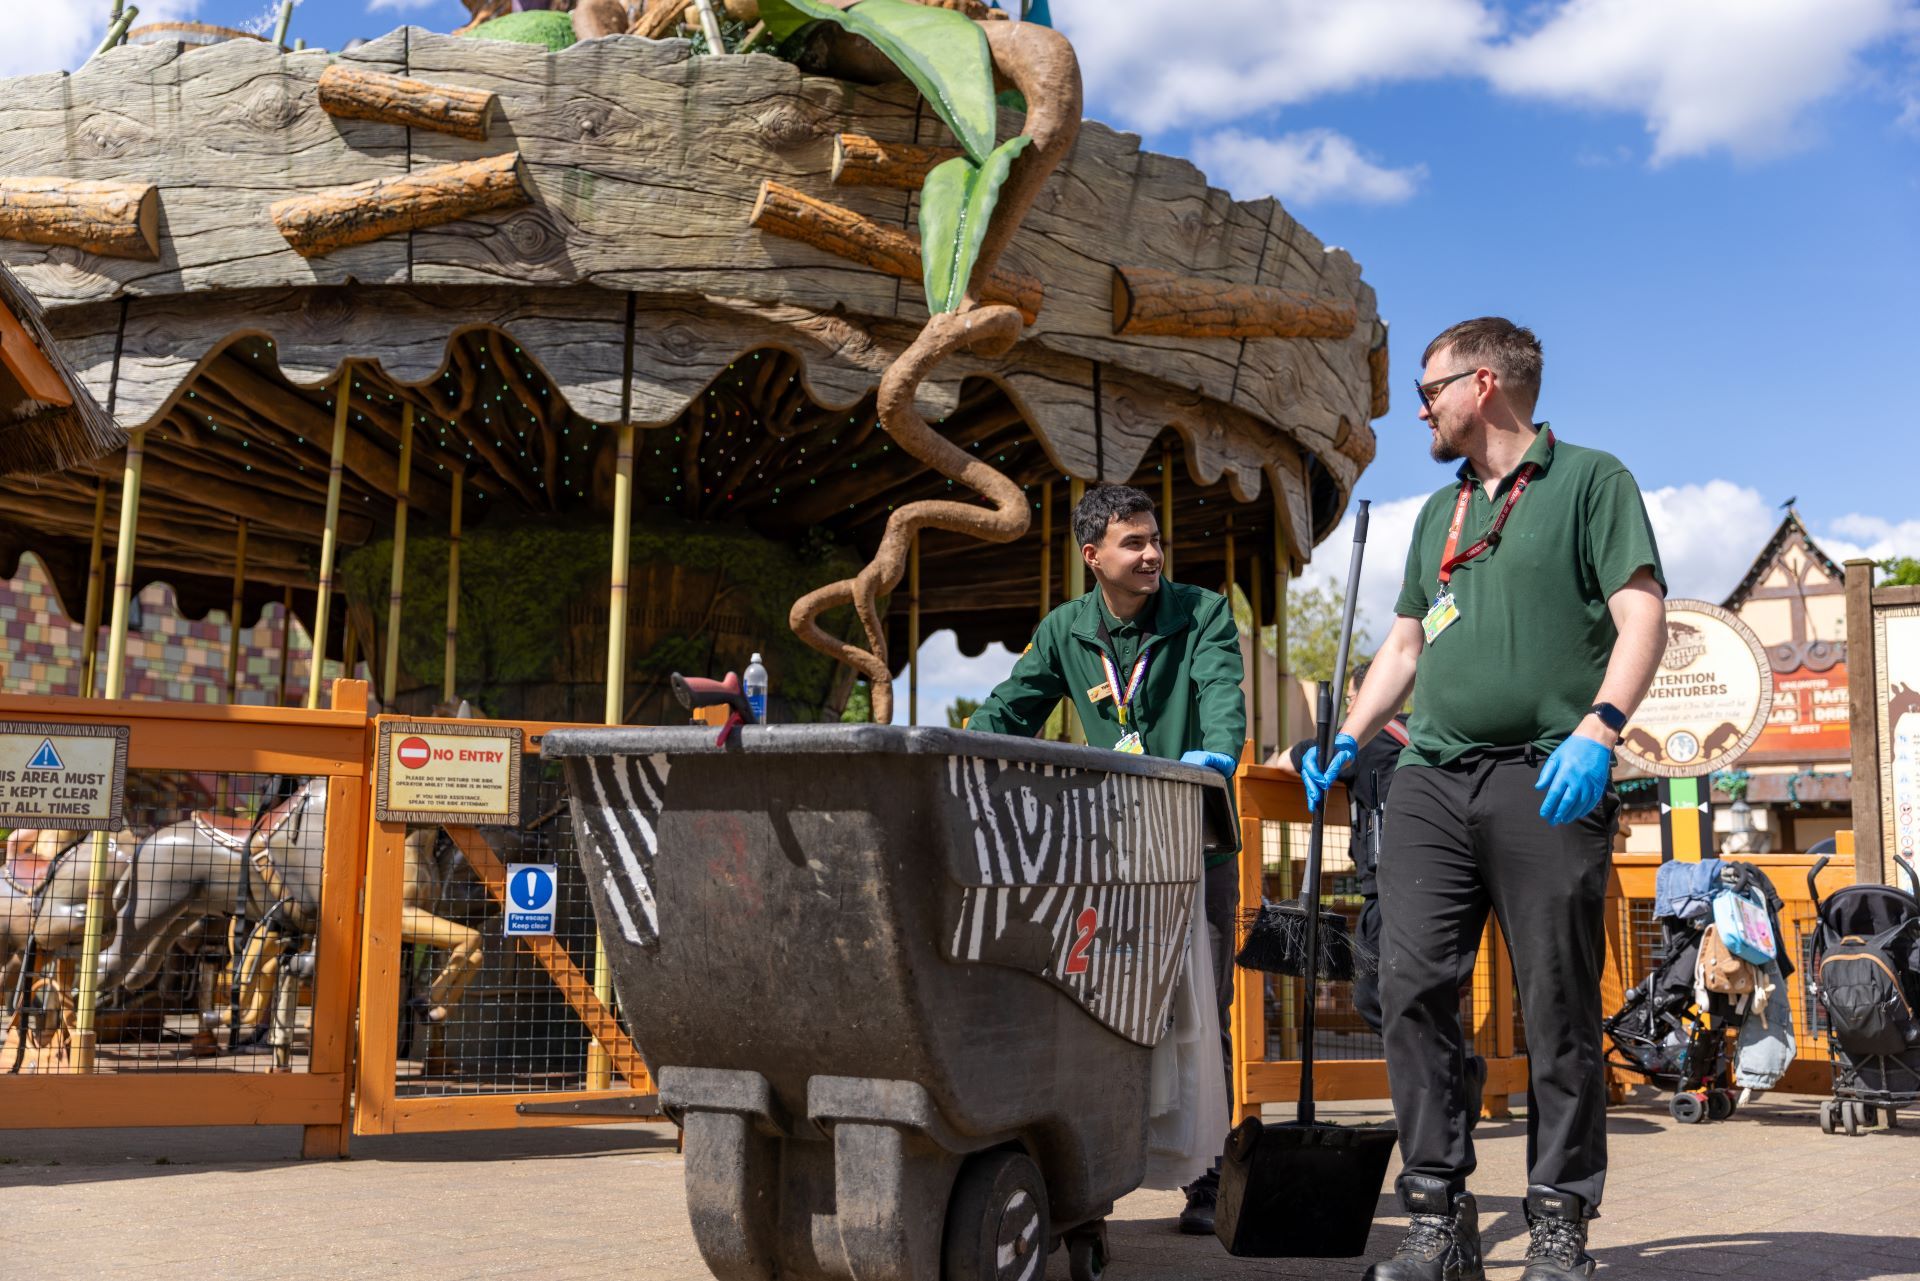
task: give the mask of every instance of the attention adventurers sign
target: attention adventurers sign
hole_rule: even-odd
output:
[[[0,827],[117,832],[121,827],[130,730],[126,725],[89,725],[0,722]]]
[[[1705,601],[1671,600],[1666,606],[1667,647],[1651,688],[1616,747],[1621,761],[1657,777],[1674,778],[1703,776],[1724,768],[1748,751],[1767,724],[1773,696],[1772,672],[1759,639],[1735,614]]]
[[[383,719],[379,725],[376,790],[376,819],[382,822],[516,827],[520,821],[521,776],[523,733],[519,727]]]

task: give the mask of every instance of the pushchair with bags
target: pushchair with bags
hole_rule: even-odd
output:
[[[1726,954],[1710,940],[1714,898],[1727,893],[1764,904],[1774,939],[1779,938],[1777,912],[1780,902],[1765,874],[1750,864],[1709,860],[1699,864],[1668,864],[1663,868],[1654,911],[1662,933],[1651,972],[1627,993],[1621,1008],[1603,1024],[1612,1046],[1607,1063],[1673,1092],[1668,1104],[1672,1117],[1685,1124],[1732,1117],[1740,1101],[1735,1085],[1768,1086],[1784,1068],[1784,1061],[1766,1078],[1736,1080],[1736,1065],[1745,1061],[1746,1024],[1756,1013],[1757,998],[1750,982],[1740,991],[1712,991],[1702,971],[1701,950],[1709,948],[1709,968]],[[1792,1019],[1784,997],[1784,976],[1770,990],[1765,985],[1770,975],[1791,973],[1791,963],[1778,954],[1754,971],[1779,1004],[1763,1016],[1784,1035]]]
[[[1907,860],[1894,856],[1913,890],[1878,884],[1850,884],[1821,900],[1816,877],[1829,860],[1822,856],[1807,876],[1818,921],[1814,939],[1809,989],[1824,1017],[1833,1070],[1833,1097],[1821,1102],[1821,1128],[1828,1135],[1842,1129],[1850,1136],[1883,1120],[1889,1129],[1897,1127],[1899,1109],[1920,1103],[1920,954],[1920,878]]]

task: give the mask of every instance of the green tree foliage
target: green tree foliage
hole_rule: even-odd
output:
[[[1884,576],[1879,585],[1887,586],[1906,585],[1920,585],[1920,559],[1905,556],[1890,558],[1879,562],[1878,567]]]
[[[862,679],[855,683],[840,718],[842,723],[863,724],[870,722],[872,718],[872,710],[870,686],[866,680]]]
[[[1332,678],[1345,599],[1343,590],[1329,587],[1303,588],[1294,584],[1287,594],[1287,671],[1296,678],[1319,681]],[[1354,633],[1349,653],[1349,668],[1366,659],[1373,647],[1363,609],[1356,609]],[[1241,588],[1234,588],[1234,610],[1242,633],[1252,632],[1251,607]],[[1276,638],[1272,627],[1261,629],[1261,650],[1269,656],[1275,652]]]
[[[967,720],[982,706],[982,700],[963,698],[956,699],[948,708],[946,712],[949,726],[956,729],[964,728]]]

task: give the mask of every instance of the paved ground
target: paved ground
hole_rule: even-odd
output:
[[[681,1168],[668,1127],[619,1127],[357,1141],[351,1162],[299,1162],[294,1132],[277,1130],[43,1132],[0,1135],[0,1278],[16,1281],[137,1277],[144,1281],[403,1277],[415,1281],[499,1278],[695,1281],[708,1277],[690,1237],[681,1194]],[[1920,1277],[1920,1128],[1830,1139],[1818,1132],[1812,1099],[1785,1097],[1757,1104],[1729,1124],[1677,1127],[1649,1092],[1611,1114],[1614,1168],[1606,1209],[1593,1238],[1607,1277],[1654,1279],[1718,1276],[1785,1281],[1881,1281]],[[1358,1277],[1364,1263],[1232,1260],[1213,1240],[1182,1238],[1172,1231],[1179,1195],[1142,1191],[1120,1204],[1113,1225],[1113,1281]],[[1483,1125],[1480,1192],[1493,1277],[1516,1281],[1525,1235],[1522,1217],[1524,1126],[1514,1122]],[[1374,1247],[1389,1250],[1401,1223],[1385,1200]],[[1048,1281],[1064,1281],[1064,1257],[1056,1254]]]

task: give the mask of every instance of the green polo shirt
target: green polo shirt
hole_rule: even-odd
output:
[[[1643,567],[1650,568],[1664,593],[1666,585],[1644,501],[1630,472],[1611,454],[1558,441],[1542,429],[1521,459],[1542,467],[1512,510],[1499,545],[1454,572],[1450,583],[1461,617],[1424,648],[1417,668],[1409,742],[1401,764],[1444,765],[1471,749],[1529,744],[1550,752],[1566,738],[1593,705],[1617,638],[1607,601]],[[1432,495],[1417,518],[1395,614],[1422,619],[1442,587],[1437,577],[1462,483],[1473,484],[1458,546],[1464,552],[1490,528],[1521,467],[1504,477],[1491,498],[1464,462],[1457,481]]]
[[[1148,609],[1130,624],[1120,624],[1106,611],[1097,588],[1049,612],[1010,675],[969,719],[970,729],[1030,737],[1038,735],[1061,699],[1071,700],[1090,745],[1111,749],[1123,735],[1113,697],[1092,701],[1088,694],[1108,680],[1101,659],[1100,621],[1104,615],[1121,664],[1124,683],[1143,644],[1154,646],[1144,679],[1130,711],[1128,728],[1140,732],[1147,755],[1176,760],[1190,749],[1217,752],[1238,760],[1244,748],[1247,724],[1239,630],[1225,596],[1191,585],[1165,581]],[[1236,850],[1211,855],[1209,865],[1228,860]]]

